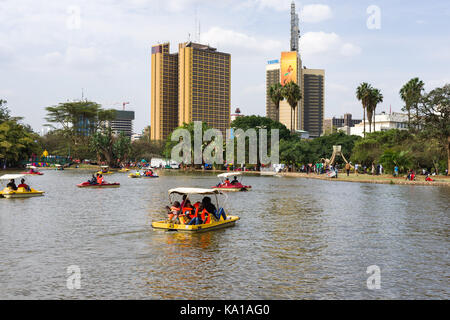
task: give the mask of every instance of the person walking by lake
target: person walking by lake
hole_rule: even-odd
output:
[[[371,174],[374,175],[375,175],[375,167],[374,163],[372,163]]]
[[[350,163],[347,162],[345,166],[345,169],[347,173],[347,176],[349,176],[350,171],[351,167]]]
[[[394,170],[394,177],[398,177],[399,171],[399,169],[397,165],[395,165]]]

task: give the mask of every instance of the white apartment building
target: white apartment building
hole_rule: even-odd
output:
[[[397,129],[404,130],[408,129],[408,118],[407,114],[395,112],[390,113],[382,112],[375,115],[375,131],[386,131],[392,129]],[[346,133],[346,134],[364,136],[364,126],[363,121],[353,127],[349,127],[345,126],[341,128],[338,128],[338,131],[342,131]],[[370,130],[369,129],[369,123],[366,118],[365,125],[367,134]],[[373,121],[371,131],[373,132]]]

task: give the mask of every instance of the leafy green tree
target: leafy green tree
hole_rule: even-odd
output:
[[[365,122],[366,111],[369,105],[370,93],[372,89],[371,85],[365,82],[362,82],[357,88],[356,92],[356,96],[359,101],[361,101],[363,109],[363,134],[365,138],[365,134],[366,135]]]
[[[269,96],[271,100],[275,105],[276,109],[276,121],[279,121],[279,110],[280,102],[284,99],[283,92],[283,88],[280,83],[276,83],[269,87]]]
[[[373,131],[371,129],[372,119],[373,117],[373,130],[375,133],[375,118],[376,108],[379,103],[383,102],[383,96],[380,91],[379,89],[374,88],[370,90],[369,95],[369,100],[367,108],[367,113],[369,124],[369,132]]]
[[[282,94],[290,106],[291,108],[291,117],[290,126],[291,132],[295,132],[295,130],[293,114],[295,114],[295,110],[299,101],[302,99],[302,95],[300,87],[294,82],[290,80],[282,89]]]
[[[10,112],[9,110],[6,106],[7,102],[6,100],[0,99],[0,123],[4,121],[9,120],[10,116]]]
[[[409,151],[404,150],[400,151],[395,151],[391,149],[387,149],[380,157],[380,161],[383,166],[387,172],[394,172],[394,166],[398,166],[400,172],[404,172],[410,168],[412,164],[412,159]]]
[[[421,98],[422,92],[424,89],[424,82],[420,80],[417,77],[410,80],[400,89],[399,93],[402,100],[404,101],[405,105],[402,110],[408,112],[408,127],[411,128],[411,110],[414,109],[416,110],[416,116],[418,119],[419,113],[418,105]]]
[[[423,133],[425,136],[434,138],[439,141],[442,150],[446,150],[447,154],[447,168],[450,172],[450,84],[447,84],[442,87],[434,89],[429,93],[424,95],[418,107],[418,123],[423,129]]]
[[[188,124],[184,122],[182,126],[177,127],[174,131],[178,129],[186,129],[190,133],[191,139],[191,156],[192,164],[194,164],[194,123],[192,122]],[[173,131],[167,138],[165,144],[163,152],[162,152],[165,158],[170,159],[171,157],[172,148],[176,146],[181,140],[177,141],[171,141],[172,137]],[[202,129],[202,134],[209,129],[212,129],[204,122],[201,123]],[[210,142],[206,141],[202,143],[201,149],[202,153],[204,149],[209,143]]]

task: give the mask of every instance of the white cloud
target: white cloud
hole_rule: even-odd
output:
[[[248,49],[253,50],[258,50],[269,51],[273,50],[282,46],[281,42],[276,40],[257,38],[247,35],[243,33],[231,30],[218,27],[212,27],[206,32],[201,34],[201,43],[208,43],[213,46],[220,47],[236,47]]]
[[[356,45],[349,43],[344,43],[340,36],[335,33],[317,32],[307,32],[300,38],[300,42],[299,46],[301,51],[304,56],[309,57],[316,55],[324,55],[329,54],[336,55],[336,53],[348,57],[357,55],[361,53],[361,48]]]
[[[354,56],[360,54],[362,50],[361,49],[361,48],[353,44],[349,43],[346,43],[341,46],[340,53],[345,56]]]
[[[251,7],[255,7],[259,9],[269,9],[279,11],[283,11],[290,10],[290,8],[291,0],[248,0],[243,3],[239,6],[246,8]]]
[[[314,23],[315,23],[327,20],[331,18],[332,17],[332,13],[331,9],[328,5],[318,4],[312,4],[310,5],[306,5],[301,9],[300,14],[300,18],[301,22]]]

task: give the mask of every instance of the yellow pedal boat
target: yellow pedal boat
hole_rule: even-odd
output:
[[[138,172],[133,172],[135,173],[130,173],[128,176],[128,177],[133,178],[141,178],[143,175]]]
[[[117,171],[121,173],[122,173],[130,171],[131,170],[127,168],[123,168]]]
[[[39,196],[43,196],[44,192],[45,191],[40,191],[32,188],[31,187],[29,192],[25,188],[21,187],[17,188],[17,190],[13,190],[13,189],[9,187],[5,187],[4,189],[0,191],[0,197],[9,198],[7,199],[14,198],[26,198]],[[5,174],[0,177],[0,180],[12,180],[19,179],[25,176],[25,174]]]
[[[167,220],[151,222],[154,229],[160,229],[168,231],[187,232],[194,233],[205,232],[228,227],[232,227],[240,219],[238,216],[226,215],[226,220],[222,215],[219,220],[211,218],[209,222],[195,225],[176,223]],[[187,200],[193,195],[207,196],[211,195],[215,196],[218,212],[223,211],[224,213],[223,207],[219,206],[218,195],[223,195],[226,199],[226,195],[218,190],[197,188],[176,188],[169,190],[169,199],[172,204],[174,202],[173,196],[181,196],[187,195]]]
[[[39,196],[43,196],[44,192],[45,191],[34,190],[36,189],[31,188],[31,191],[26,191],[26,189],[21,187],[16,190],[13,190],[7,187],[0,191],[0,195],[6,198],[26,198]]]

